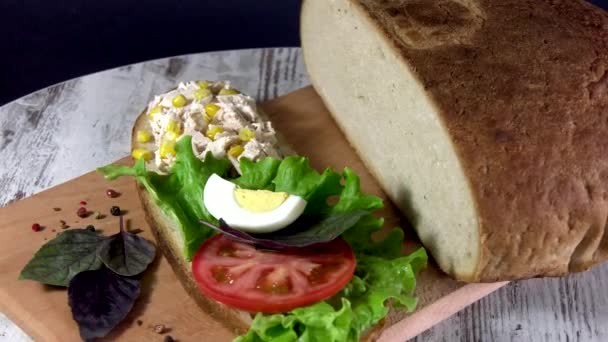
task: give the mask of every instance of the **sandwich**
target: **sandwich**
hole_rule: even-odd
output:
[[[358,176],[348,167],[338,173],[330,168],[320,171],[313,169],[305,156],[296,155],[251,98],[234,89],[228,81],[192,81],[179,84],[175,89],[154,97],[133,125],[132,148],[133,166],[109,165],[99,169],[109,180],[125,175],[136,179],[138,192],[148,223],[154,233],[158,245],[185,289],[201,308],[215,317],[239,335],[237,341],[353,341],[373,339],[382,330],[384,319],[392,308],[414,311],[416,300],[412,295],[416,285],[415,276],[427,263],[426,251],[421,248],[408,255],[402,255],[403,230],[393,228],[383,240],[372,235],[383,227],[383,220],[374,215],[375,210],[382,208],[382,200],[361,190]]]

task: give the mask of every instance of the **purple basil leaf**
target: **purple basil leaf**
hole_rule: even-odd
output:
[[[272,233],[258,234],[248,233],[234,228],[230,226],[222,219],[219,220],[219,227],[204,221],[199,221],[203,224],[218,231],[223,233],[228,237],[237,241],[271,249],[282,250],[301,248],[324,243],[331,241],[339,236],[345,231],[354,226],[361,218],[369,213],[369,211],[360,210],[347,213],[335,213],[326,215],[314,221],[307,219],[298,220],[291,225],[281,230]]]
[[[70,282],[68,289],[68,301],[72,311],[73,318],[78,323],[81,339],[88,340],[104,337],[125,318],[132,308],[135,301],[140,294],[140,288],[139,281],[118,275],[106,268],[78,273]]]
[[[155,255],[155,248],[153,244],[145,239],[134,234],[127,232],[124,228],[122,216],[120,218],[120,232],[109,237],[101,243],[98,252],[99,259],[110,269],[116,273],[125,276],[134,276],[143,272],[154,259]]]

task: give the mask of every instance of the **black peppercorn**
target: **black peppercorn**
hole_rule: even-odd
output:
[[[111,215],[116,216],[120,216],[121,212],[121,211],[120,207],[116,206],[112,206],[110,210]]]
[[[86,228],[86,230],[93,232],[95,232],[95,227],[92,225],[87,225]]]
[[[164,338],[164,342],[173,342],[175,341],[171,335],[166,335]]]

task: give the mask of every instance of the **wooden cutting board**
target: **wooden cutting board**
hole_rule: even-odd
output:
[[[118,218],[109,215],[110,206],[117,205],[128,212],[124,215],[131,229],[143,229],[142,236],[153,239],[150,231],[145,222],[132,179],[124,178],[111,182],[107,181],[99,173],[93,172],[0,209],[0,251],[0,309],[37,341],[79,341],[78,329],[71,317],[65,290],[42,285],[32,281],[17,281],[20,271],[38,248],[61,232],[60,219],[72,227],[83,227],[92,223],[105,234],[114,234],[118,229]],[[275,126],[298,153],[309,157],[313,166],[319,170],[329,166],[339,170],[348,165],[360,175],[363,190],[385,198],[386,207],[380,215],[386,217],[386,227],[403,226],[406,232],[405,251],[411,251],[419,246],[415,235],[384,194],[339,130],[319,97],[310,86],[263,104],[263,108],[271,118]],[[230,341],[234,335],[199,309],[182,288],[165,259],[159,255],[151,268],[145,274],[142,284],[142,293],[129,317],[106,339],[132,341],[162,341],[164,336],[154,332],[154,325],[164,324],[168,333],[180,341]],[[506,283],[464,285],[453,280],[441,273],[432,262],[419,276],[416,294],[420,301],[418,308],[412,315],[394,311],[386,320],[390,326],[379,339],[383,341],[403,341],[416,335]],[[82,219],[75,214],[83,200],[90,211],[99,211],[107,216],[98,220],[92,216]],[[104,193],[109,187],[122,193],[118,198],[108,198]],[[37,222],[45,228],[39,232],[33,232],[30,226]],[[131,163],[128,157],[119,163]]]

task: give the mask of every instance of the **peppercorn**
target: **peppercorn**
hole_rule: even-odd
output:
[[[120,194],[116,191],[112,189],[107,189],[106,191],[106,195],[111,198],[114,198],[119,196]]]
[[[112,206],[110,210],[111,215],[116,216],[120,216],[121,212],[121,211],[120,207],[116,206]]]
[[[167,335],[166,337],[165,335],[163,342],[173,342],[175,341],[171,335]]]
[[[163,334],[165,331],[165,326],[163,324],[159,324],[154,326],[154,331],[158,334]]]
[[[92,232],[95,232],[95,227],[92,225],[87,225],[85,229]]]
[[[82,218],[86,218],[88,215],[89,214],[86,208],[84,207],[80,207],[77,212],[77,215]]]

